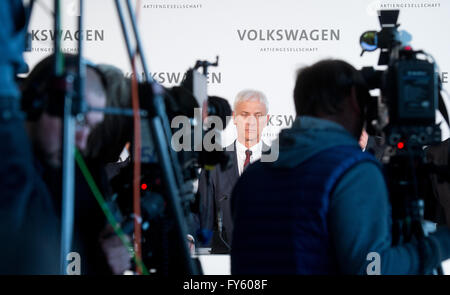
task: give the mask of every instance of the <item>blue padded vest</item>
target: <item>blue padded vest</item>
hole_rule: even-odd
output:
[[[319,153],[294,168],[287,168],[275,167],[270,163],[264,163],[258,162],[248,168],[242,176],[237,185],[232,199],[234,222],[231,257],[231,268],[232,274],[332,274],[337,273],[337,264],[328,227],[328,217],[330,197],[340,178],[355,165],[364,161],[370,161],[378,165],[377,161],[371,154],[362,152],[357,146],[336,146]]]

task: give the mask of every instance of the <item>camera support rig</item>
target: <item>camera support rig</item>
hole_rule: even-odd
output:
[[[427,160],[423,146],[441,143],[441,132],[440,127],[436,122],[436,110],[439,109],[448,123],[447,113],[440,91],[441,87],[435,63],[431,56],[422,51],[415,51],[408,45],[403,44],[411,39],[409,34],[405,32],[399,32],[397,22],[399,14],[399,10],[385,10],[379,12],[381,31],[367,31],[360,36],[360,43],[363,50],[361,56],[364,52],[381,49],[378,65],[388,65],[385,71],[376,70],[371,67],[362,68],[361,72],[369,89],[380,89],[380,98],[370,98],[367,104],[366,129],[370,135],[383,135],[385,151],[382,161],[384,165],[392,208],[393,228],[393,245],[417,240],[421,258],[420,263],[420,270],[424,273],[424,239],[428,233],[424,229],[425,197],[432,192],[429,173],[437,173],[435,167]],[[433,273],[442,273],[439,268]]]

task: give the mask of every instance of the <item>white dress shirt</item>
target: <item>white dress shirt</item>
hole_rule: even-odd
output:
[[[236,152],[238,164],[239,176],[242,174],[245,161],[246,157],[246,153],[245,152],[248,148],[237,140],[236,141]],[[252,153],[250,157],[250,163],[252,163],[257,160],[261,158],[262,150],[262,140],[260,140],[257,144],[248,149],[253,152]]]

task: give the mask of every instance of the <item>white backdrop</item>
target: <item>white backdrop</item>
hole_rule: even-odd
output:
[[[295,112],[292,95],[296,70],[300,67],[328,57],[343,59],[357,67],[377,65],[378,51],[360,56],[359,36],[366,30],[379,30],[377,8],[392,9],[399,4],[401,8],[399,22],[402,30],[407,30],[413,37],[411,44],[416,49],[423,49],[432,54],[447,77],[443,88],[448,88],[448,72],[450,68],[450,39],[448,35],[450,28],[450,4],[448,0],[393,0],[385,1],[363,0],[169,0],[141,0],[139,8],[139,28],[151,72],[164,79],[163,86],[175,85],[167,81],[167,77],[179,77],[199,59],[214,60],[216,55],[220,56],[219,67],[210,69],[209,94],[221,96],[233,103],[235,95],[242,89],[251,88],[263,91],[268,97],[270,114],[277,116],[294,116]],[[91,30],[90,41],[85,42],[85,56],[93,62],[113,64],[129,74],[130,68],[116,11],[113,0],[85,0],[85,30]],[[37,0],[29,28],[33,31],[32,52],[25,53],[25,59],[31,68],[40,60],[52,52],[52,41],[45,37],[53,27],[51,16],[53,0]],[[261,30],[265,35],[268,30],[298,30],[300,35],[302,31],[324,30],[329,35],[321,40],[297,40],[287,40],[286,36],[281,40],[252,40],[254,32],[241,40],[244,30]],[[74,38],[77,11],[76,0],[63,0],[63,29],[67,29],[71,35],[62,43],[65,50],[70,53],[77,47]],[[280,129],[289,126],[284,117],[281,126],[269,126],[265,131],[266,142],[274,137]],[[231,142],[235,136],[235,128],[227,128],[225,142]],[[448,131],[445,125],[443,137],[448,138]],[[290,51],[269,51],[277,48]],[[331,41],[331,30],[336,34]],[[280,121],[272,120],[273,125],[277,125]]]

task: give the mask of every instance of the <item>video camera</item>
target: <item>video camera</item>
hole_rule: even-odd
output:
[[[416,239],[420,244],[427,233],[425,229],[425,219],[433,220],[435,202],[429,174],[442,172],[442,167],[437,167],[428,161],[425,152],[424,147],[441,143],[441,130],[439,124],[436,124],[436,111],[439,110],[448,124],[448,116],[443,99],[440,93],[442,87],[434,59],[428,54],[421,50],[414,50],[408,43],[412,38],[406,31],[399,31],[397,22],[399,14],[398,10],[379,11],[380,31],[365,31],[360,38],[360,44],[363,50],[361,56],[365,52],[380,49],[379,66],[387,66],[386,70],[376,70],[372,67],[365,67],[360,71],[365,80],[367,86],[370,90],[379,89],[380,93],[379,97],[371,97],[366,103],[366,129],[368,134],[381,137],[381,145],[384,150],[382,160],[387,181],[392,208],[393,230],[393,245],[404,243]],[[434,272],[439,273],[440,269]]]
[[[364,67],[361,71],[369,89],[379,89],[381,93],[381,100],[374,98],[368,103],[366,127],[369,135],[384,135],[389,155],[409,153],[420,154],[424,145],[431,145],[441,142],[441,129],[436,123],[436,111],[438,107],[438,98],[442,99],[440,95],[441,84],[439,80],[435,62],[430,55],[421,50],[413,50],[411,46],[403,44],[411,39],[409,34],[403,31],[398,31],[398,22],[399,10],[380,11],[379,18],[382,31],[367,31],[361,35],[360,42],[363,52],[379,49],[381,51],[378,63],[379,66],[388,65],[385,71],[376,70],[372,67]],[[443,113],[447,114],[444,107]]]

